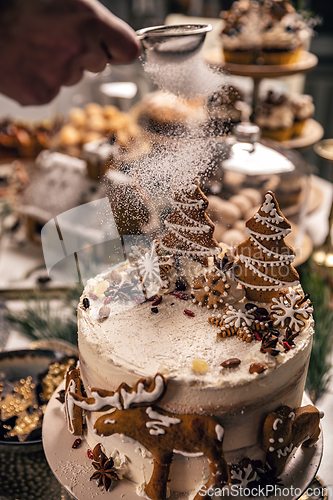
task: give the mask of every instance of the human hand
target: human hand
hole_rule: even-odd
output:
[[[80,80],[85,69],[94,72],[102,71],[107,63],[116,64],[131,62],[138,57],[140,46],[132,29],[124,22],[115,16],[97,0],[25,0],[14,0],[8,9],[0,13],[0,65],[1,69],[0,92],[16,100],[22,105],[43,104],[52,100],[58,93],[62,85],[73,85]]]

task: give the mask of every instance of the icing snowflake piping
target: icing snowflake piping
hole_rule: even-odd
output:
[[[223,338],[237,334],[243,341],[250,342],[253,338],[251,329],[255,318],[249,311],[244,311],[241,309],[237,309],[227,303],[227,307],[223,310],[222,314],[208,318],[209,323],[214,325],[220,327],[218,334],[218,336]]]
[[[261,210],[266,213],[270,215],[272,221],[276,222],[277,224],[283,221],[283,217],[280,216],[277,212],[273,198],[271,194],[267,193],[266,193],[264,202],[262,205]]]
[[[313,311],[313,307],[308,301],[302,302],[303,297],[296,292],[296,290],[292,290],[284,296],[272,299],[273,305],[271,305],[273,321],[273,326],[281,326],[283,329],[288,327],[292,329],[296,332],[300,332],[301,328],[303,328],[305,324],[304,320],[307,320],[311,315]]]
[[[254,319],[254,316],[246,311],[242,311],[241,309],[236,309],[232,306],[228,306],[228,308],[225,313],[224,317],[224,321],[227,325],[232,326],[236,326],[234,327],[238,328],[245,325],[249,327],[251,326]]]
[[[256,480],[258,476],[256,472],[254,471],[252,466],[250,462],[244,469],[240,469],[239,471],[234,470],[234,469],[230,471],[232,481],[233,480],[237,480],[241,482],[237,484],[239,485],[238,486],[246,487],[249,483]]]

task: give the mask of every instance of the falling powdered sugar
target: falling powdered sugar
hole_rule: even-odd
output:
[[[151,76],[153,81],[159,88],[170,92],[176,95],[182,95],[183,97],[190,98],[201,96],[206,96],[215,92],[225,83],[225,76],[217,70],[214,70],[204,63],[200,54],[196,54],[195,56],[177,61],[173,57],[161,56],[153,51],[146,51],[146,59],[143,63],[144,71]]]

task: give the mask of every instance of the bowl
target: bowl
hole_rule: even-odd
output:
[[[40,500],[49,500],[70,499],[65,491],[55,478],[46,460],[43,448],[41,435],[40,438],[24,442],[0,441],[0,500],[29,500],[33,498]],[[64,352],[42,349],[28,350],[5,351],[0,353],[0,371],[5,373],[7,380],[15,381],[30,375],[37,378],[39,374],[47,370],[50,363],[59,361],[65,356]]]
[[[44,372],[52,362],[60,361],[66,355],[64,352],[42,349],[31,350],[26,348],[25,350],[17,350],[0,352],[0,372],[4,373],[8,381],[15,381],[31,376],[36,379],[39,374]],[[7,441],[0,439],[0,453],[3,451],[13,450],[17,448],[23,449],[24,448],[35,449],[42,448],[42,439],[41,436],[37,439],[22,442],[12,441]]]

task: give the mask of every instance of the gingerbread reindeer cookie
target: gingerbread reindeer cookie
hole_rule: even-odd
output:
[[[266,458],[267,463],[275,470],[275,475],[278,476],[283,472],[288,458],[294,449],[301,445],[308,447],[312,445],[318,440],[320,433],[319,422],[323,415],[318,409],[311,405],[306,406],[293,409],[288,406],[281,406],[276,411],[269,414],[265,420],[263,430],[262,449],[267,453]]]

